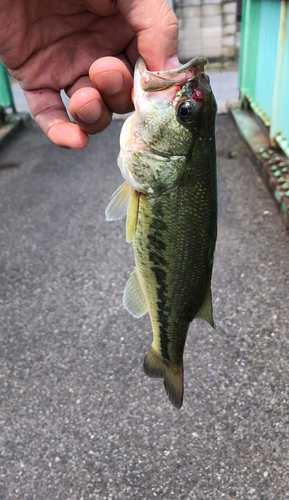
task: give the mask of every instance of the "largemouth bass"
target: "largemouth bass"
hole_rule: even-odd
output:
[[[214,328],[211,292],[211,280],[217,229],[217,201],[215,135],[216,102],[209,83],[209,78],[204,72],[205,58],[197,57],[177,69],[159,72],[149,72],[142,57],[137,60],[134,81],[134,95],[135,113],[125,121],[121,132],[118,164],[125,181],[114,194],[106,210],[106,220],[116,220],[127,214],[127,240],[133,243],[136,267],[128,280],[123,296],[124,306],[137,318],[149,311],[153,332],[153,342],[144,360],[144,371],[149,376],[163,378],[166,391],[172,404],[177,408],[182,407],[183,393],[183,352],[190,322],[195,318],[203,318]]]

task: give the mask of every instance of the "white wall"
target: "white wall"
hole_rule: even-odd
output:
[[[236,13],[237,5],[236,1],[216,0],[174,0],[174,9],[179,21],[179,58],[183,61],[198,55],[202,55],[212,59],[225,59],[232,58],[236,53],[236,48],[238,41],[237,32]]]

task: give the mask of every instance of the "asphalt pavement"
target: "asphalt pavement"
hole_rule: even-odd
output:
[[[249,159],[228,115],[219,115],[217,121],[218,175],[219,183],[219,228],[212,287],[216,331],[199,319],[191,324],[185,351],[185,391],[183,409],[177,410],[169,403],[161,380],[149,379],[142,371],[142,361],[153,339],[148,314],[137,321],[122,306],[122,291],[134,266],[132,247],[125,241],[125,221],[105,222],[104,211],[112,193],[122,180],[116,164],[121,121],[116,121],[103,133],[90,139],[90,145],[83,151],[61,150],[52,144],[34,124],[20,133],[0,154],[0,330],[1,334],[0,481],[0,500],[174,499],[215,500],[289,500],[289,430],[289,351],[288,326],[289,237],[283,226],[274,202]]]

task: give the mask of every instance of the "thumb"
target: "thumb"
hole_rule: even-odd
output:
[[[177,56],[178,42],[178,22],[174,13],[166,0],[119,0],[118,5],[120,11],[124,16],[129,26],[135,34],[137,41],[137,46],[139,54],[143,57],[149,70],[152,71],[171,69],[179,65]]]

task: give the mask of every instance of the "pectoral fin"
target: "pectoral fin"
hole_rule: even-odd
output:
[[[128,205],[127,212],[126,232],[126,236],[127,242],[131,242],[135,233],[137,224],[138,213],[139,201],[139,194],[136,190],[131,189]]]
[[[120,219],[127,214],[129,200],[130,194],[130,187],[128,183],[124,182],[113,194],[110,202],[107,207],[105,211],[107,221],[111,221]]]
[[[215,328],[215,324],[213,319],[212,298],[211,292],[211,288],[209,286],[209,288],[203,303],[196,316],[194,317],[197,318],[202,319],[206,321],[214,328]]]
[[[130,276],[126,284],[123,296],[123,303],[125,308],[134,316],[139,318],[148,312],[147,302],[138,277],[136,269],[135,269]]]

